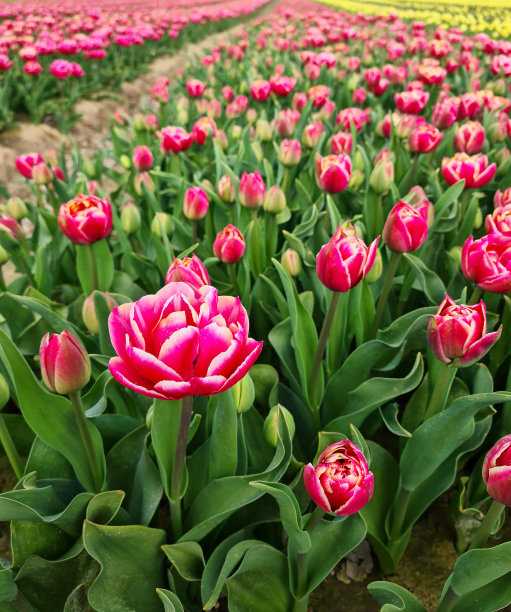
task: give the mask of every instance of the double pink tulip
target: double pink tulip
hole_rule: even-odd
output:
[[[84,245],[91,244],[105,238],[110,232],[112,228],[112,213],[110,201],[91,195],[80,194],[68,202],[61,205],[58,216],[58,223],[61,230],[66,236],[70,240],[76,244]]]
[[[497,168],[495,163],[490,164],[486,155],[480,154],[470,156],[465,153],[456,153],[453,158],[443,158],[441,167],[442,175],[448,184],[452,185],[462,179],[465,179],[465,188],[478,188],[484,186],[494,177]]]
[[[482,476],[490,496],[497,501],[507,506],[511,506],[511,435],[506,435],[495,443],[487,454],[483,463]]]

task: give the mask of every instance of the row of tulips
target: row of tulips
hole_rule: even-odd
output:
[[[26,113],[33,124],[51,116],[62,131],[68,131],[79,118],[73,109],[79,100],[101,90],[118,91],[123,81],[132,80],[158,55],[171,53],[189,42],[196,42],[211,33],[220,31],[245,18],[263,5],[261,1],[247,3],[231,0],[221,5],[205,1],[199,4],[187,2],[173,3],[172,8],[163,2],[152,3],[150,11],[144,2],[119,3],[89,2],[72,2],[63,12],[62,5],[50,2],[40,3],[14,3],[6,5],[0,17],[0,129],[10,125],[15,113]]]
[[[511,316],[506,295],[511,272],[509,110],[504,41],[387,18],[347,14],[305,3],[299,12],[281,3],[276,11],[211,49],[173,84],[160,78],[151,90],[151,105],[132,116],[119,108],[112,120],[109,143],[92,158],[52,151],[28,153],[16,161],[34,195],[29,201],[10,194],[0,218],[0,255],[17,267],[16,279],[2,279],[0,339],[5,398],[1,440],[19,479],[16,490],[0,495],[0,518],[12,521],[13,564],[1,574],[11,606],[69,610],[84,598],[97,611],[211,609],[223,597],[229,610],[306,611],[309,597],[340,559],[367,537],[383,575],[393,573],[403,556],[415,524],[441,495],[459,490],[460,505],[453,517],[460,557],[438,600],[439,611],[468,610],[475,600],[488,612],[511,601],[500,589],[509,542],[483,548],[500,527],[509,498],[509,433],[511,426]],[[425,610],[412,592],[379,580],[368,587],[384,609]]]

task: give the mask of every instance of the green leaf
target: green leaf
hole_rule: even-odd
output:
[[[164,612],[185,612],[183,606],[180,601],[178,597],[172,592],[168,590],[164,589],[158,589],[157,587],[156,592],[160,598],[164,605]]]
[[[109,308],[106,296],[101,291],[94,291],[93,296],[93,301],[99,328],[99,339],[101,354],[109,356],[117,355],[111,343],[108,325],[108,320],[110,313],[110,308]]]
[[[0,572],[0,602],[6,602],[15,598],[17,594],[17,588],[12,571],[8,569],[2,569]]]
[[[90,390],[82,398],[82,403],[87,416],[92,417],[97,416],[103,413],[107,407],[106,390],[107,385],[113,380],[109,370],[105,370],[96,380]]]
[[[414,270],[416,274],[416,279],[421,289],[432,304],[440,304],[445,297],[446,291],[445,287],[441,279],[434,271],[429,269],[425,263],[418,257],[409,253],[404,253],[403,255]]]
[[[386,426],[390,432],[398,436],[410,438],[413,435],[401,425],[398,420],[399,406],[397,403],[392,403],[380,408],[380,413],[383,420]]]
[[[262,481],[278,481],[285,472],[291,458],[292,445],[289,430],[281,411],[279,409],[278,433],[276,450],[272,461],[264,473],[222,478],[212,481],[201,491],[192,504],[187,515],[185,526],[188,530],[180,539],[180,541],[200,540],[213,529],[237,510],[258,499],[263,493],[250,485],[251,482]]]
[[[165,557],[161,549],[166,540],[166,531],[140,526],[103,526],[85,521],[83,531],[83,539],[86,550],[101,566],[101,571],[89,590],[88,597],[91,606],[98,612],[122,612],[144,610],[144,612],[161,612],[161,605],[154,589],[165,582]]]
[[[444,215],[442,213],[448,208],[451,203],[458,199],[463,191],[465,184],[465,180],[463,179],[450,186],[437,201],[434,206],[435,210],[435,218],[440,218]]]
[[[379,612],[426,612],[426,608],[422,604],[416,597],[404,588],[394,583],[382,581],[371,582],[367,587],[369,591],[377,600],[382,606]]]
[[[169,545],[165,545],[161,548],[179,574],[187,581],[200,581],[201,579],[205,564],[203,552],[201,546],[196,542],[185,542]]]
[[[78,478],[87,490],[94,491],[102,486],[105,476],[105,461],[101,436],[94,425],[87,419],[87,425],[92,441],[97,463],[101,469],[97,482],[90,466],[88,456],[70,403],[66,398],[49,393],[37,380],[26,362],[14,344],[2,330],[0,330],[0,357],[9,371],[17,392],[21,411],[30,428],[47,444],[62,454],[71,464]]]
[[[261,227],[257,219],[253,219],[250,223],[246,235],[247,253],[253,278],[257,279],[264,269],[266,261],[264,239]]]
[[[237,464],[237,413],[231,389],[214,397],[216,403],[216,407],[214,415],[211,435],[209,443],[209,480],[235,475]]]
[[[170,400],[154,400],[153,418],[151,428],[151,434],[152,442],[161,476],[161,478],[166,495],[170,500],[171,488],[171,484],[173,465],[181,412],[181,400],[174,401]]]
[[[110,288],[114,278],[114,267],[113,258],[108,243],[105,239],[96,242],[91,245],[76,245],[76,258],[77,274],[84,293],[87,297],[96,289],[107,292]],[[98,286],[94,287],[91,269],[91,258],[93,261],[96,269]]]
[[[94,496],[92,500],[89,502],[86,513],[86,519],[89,521],[105,525],[111,522],[118,512],[124,499],[125,493],[122,491],[105,491]]]

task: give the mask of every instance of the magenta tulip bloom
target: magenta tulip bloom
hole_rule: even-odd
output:
[[[448,184],[452,185],[462,179],[465,179],[465,188],[478,188],[484,186],[494,177],[497,168],[495,163],[490,164],[486,155],[480,154],[470,156],[465,153],[456,153],[453,158],[443,158],[441,166],[442,175]]]
[[[511,507],[511,435],[507,435],[497,441],[487,454],[483,463],[482,476],[490,496],[500,503]]]
[[[453,142],[456,151],[466,153],[469,155],[473,155],[480,152],[484,144],[485,136],[485,130],[482,124],[477,121],[470,121],[458,127],[455,133]]]
[[[262,343],[248,337],[249,322],[247,314],[239,299],[229,296],[219,296],[215,288],[207,285],[197,289],[186,283],[171,282],[154,295],[146,296],[134,303],[126,303],[113,310],[109,317],[109,327],[112,344],[118,355],[110,360],[109,369],[115,379],[122,384],[144,395],[160,399],[174,400],[193,395],[210,395],[220,393],[230,388],[244,376],[256,360],[262,348]]]
[[[176,258],[174,258],[166,274],[166,284],[173,282],[185,282],[196,288],[199,288],[205,285],[209,285],[210,281],[208,273],[204,265],[197,255],[193,254],[192,257],[185,256],[183,260]]]
[[[304,467],[304,484],[312,500],[322,509],[340,516],[352,515],[362,509],[372,497],[374,488],[374,476],[369,470],[365,457],[359,449],[348,440],[330,445],[321,455],[315,468],[311,463]]]
[[[498,232],[494,232],[475,241],[471,235],[465,242],[462,250],[461,265],[462,271],[466,278],[478,285],[481,289],[494,293],[506,293],[511,291],[511,238]]]
[[[269,97],[271,93],[271,86],[269,82],[264,80],[259,79],[252,82],[250,86],[250,94],[253,99],[257,101],[266,101]]]
[[[498,340],[501,332],[501,327],[495,332],[487,333],[486,324],[486,308],[482,300],[476,306],[458,305],[446,294],[445,298],[440,305],[436,315],[430,319],[427,330],[428,341],[436,357],[445,363],[451,363],[455,366],[460,367],[471,365],[483,357]]]
[[[68,202],[61,205],[58,216],[58,222],[60,228],[67,238],[76,244],[84,245],[93,243],[103,239],[109,234],[112,228],[112,214],[110,202],[106,199],[102,199],[92,195],[80,194]]]
[[[316,261],[316,269],[319,280],[330,290],[340,292],[345,292],[358,284],[366,275],[374,264],[379,237],[374,240],[369,247],[361,239],[357,237],[352,227],[344,228],[341,223],[330,241],[320,249]]]
[[[193,143],[192,135],[187,132],[183,128],[175,126],[168,126],[163,128],[159,134],[161,138],[160,145],[161,151],[165,154],[182,152],[188,150]]]
[[[199,220],[206,216],[209,208],[209,200],[205,191],[201,187],[195,186],[187,189],[185,193],[183,204],[183,212],[186,217],[191,220]]]
[[[216,257],[224,263],[230,264],[239,261],[243,255],[245,250],[245,243],[242,233],[234,226],[229,223],[222,231],[218,233],[213,245],[213,251]]]
[[[329,155],[323,158],[318,154],[315,161],[316,179],[319,188],[330,193],[337,193],[344,190],[348,185],[351,177],[352,167],[351,158],[347,155]]]
[[[436,149],[443,137],[443,133],[433,125],[426,123],[417,126],[412,132],[408,142],[410,151],[421,154],[429,153]]]
[[[260,173],[256,171],[251,173],[244,172],[240,181],[239,190],[239,195],[240,203],[245,207],[251,209],[255,209],[263,205],[266,192],[266,186]]]
[[[145,171],[151,169],[153,165],[154,160],[153,155],[151,151],[148,146],[144,145],[140,145],[135,148],[133,152],[132,159],[134,167],[138,171]]]
[[[24,177],[28,179],[32,178],[32,171],[35,166],[40,163],[43,163],[44,161],[42,157],[39,153],[28,153],[30,154],[21,155],[16,158],[16,166],[19,173]]]
[[[382,235],[383,240],[392,252],[403,253],[413,251],[419,248],[424,242],[427,236],[428,230],[428,207],[420,204],[416,207],[400,200],[391,210],[385,224]]]
[[[90,358],[85,348],[77,337],[65,329],[61,334],[46,334],[42,339],[39,352],[41,372],[46,386],[53,392],[61,394],[67,394],[79,391],[90,381],[91,370]]]

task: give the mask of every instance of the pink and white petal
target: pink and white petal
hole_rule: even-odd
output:
[[[167,399],[167,397],[153,388],[152,382],[144,378],[127,363],[118,357],[112,357],[109,362],[109,369],[114,379],[121,384],[137,392],[147,396],[159,399]]]
[[[192,389],[194,395],[210,395],[218,393],[222,390],[226,380],[224,376],[217,375],[215,376],[195,377],[191,379]]]
[[[428,324],[427,333],[427,337],[435,356],[445,363],[449,363],[452,361],[445,356],[442,344],[438,330],[438,326],[436,322],[435,317],[432,317]]]
[[[233,342],[233,336],[230,330],[226,327],[221,327],[215,323],[212,323],[203,328],[200,332],[199,341],[199,352],[194,371],[195,376],[201,377],[214,372],[209,371],[210,364],[218,355],[227,351]]]
[[[231,387],[244,377],[247,372],[257,359],[262,349],[263,342],[258,342],[250,338],[246,345],[244,348],[245,356],[243,360],[232,374],[226,381],[221,391],[224,391]]]
[[[153,384],[165,379],[176,380],[180,381],[183,380],[179,373],[159,359],[151,354],[134,347],[127,347],[127,355],[130,365],[144,377],[153,382]]]
[[[328,512],[332,511],[329,501],[324,491],[314,468],[312,464],[309,464],[304,467],[303,477],[305,487],[309,495],[316,505]]]
[[[180,399],[187,396],[191,395],[191,385],[189,381],[181,381],[162,380],[154,386],[154,390],[164,395],[165,399],[172,400]]]
[[[502,326],[496,331],[488,334],[476,342],[472,344],[464,356],[455,362],[455,366],[466,366],[471,365],[480,359],[489,351],[499,338],[502,330]]]
[[[182,380],[190,380],[193,374],[194,368],[194,364],[198,356],[199,344],[199,329],[189,326],[178,330],[169,338],[164,343],[161,347],[159,354],[159,359],[179,374]]]
[[[229,377],[240,361],[240,355],[245,346],[236,340],[232,340],[232,341],[226,350],[216,356],[209,362],[206,374],[211,375],[220,374],[226,377]]]
[[[132,304],[130,303],[125,303],[116,308],[110,313],[108,321],[109,333],[113,348],[120,357],[125,357],[126,337],[130,335],[131,329],[129,319],[129,314]]]
[[[157,349],[154,353],[159,352],[159,349],[171,336],[174,333],[179,329],[181,329],[187,326],[186,315],[183,311],[178,311],[169,313],[168,316],[161,320],[152,332],[153,345]]]

